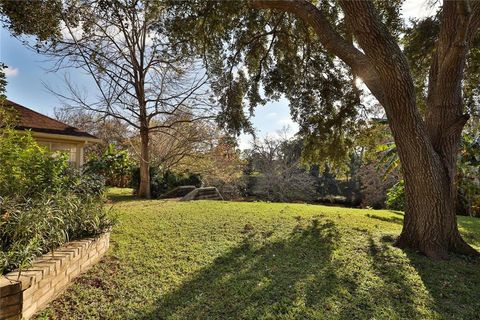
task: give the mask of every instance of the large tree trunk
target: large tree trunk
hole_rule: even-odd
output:
[[[464,242],[457,228],[456,211],[456,194],[451,190],[456,190],[455,183],[446,169],[439,163],[439,165],[417,162],[411,164],[416,167],[416,172],[410,172],[404,169],[404,177],[406,181],[406,205],[404,223],[402,232],[396,243],[398,247],[417,250],[432,258],[447,258],[449,251],[462,254],[477,255],[476,251]]]
[[[433,162],[418,161],[416,172],[405,170],[407,204],[404,227],[396,245],[416,249],[431,257],[444,258],[451,252],[473,255],[478,254],[474,249],[464,242],[458,230],[456,216],[457,201],[456,164],[462,130],[469,116],[463,114],[462,81],[466,58],[473,34],[469,34],[469,29],[474,28],[470,25],[472,17],[470,9],[465,2],[444,2],[443,11],[443,22],[430,68],[426,115],[425,122],[429,140],[433,150],[429,152]]]
[[[141,140],[140,167],[140,180],[138,192],[138,196],[142,198],[151,198],[150,182],[149,163],[149,139],[148,128],[142,126],[140,133]]]
[[[476,254],[474,250],[463,241],[457,228],[456,211],[456,184],[455,179],[456,159],[460,137],[460,132],[447,139],[442,138],[441,148],[432,143],[431,134],[422,123],[420,115],[416,110],[414,92],[407,94],[387,90],[388,94],[392,101],[386,109],[390,127],[395,139],[402,166],[406,189],[406,200],[405,219],[402,232],[396,244],[402,248],[408,248],[419,251],[432,258],[446,258],[449,252],[453,252],[465,254]],[[448,147],[448,153],[444,152]]]

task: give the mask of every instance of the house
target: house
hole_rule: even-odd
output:
[[[77,167],[83,166],[84,160],[84,147],[90,143],[100,143],[100,139],[88,133],[39,113],[9,100],[5,100],[4,107],[11,108],[15,111],[18,117],[18,123],[15,128],[18,130],[30,130],[34,138],[39,144],[44,146],[54,152],[67,152],[69,155],[69,161]]]

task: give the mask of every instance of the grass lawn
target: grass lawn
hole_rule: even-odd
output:
[[[405,252],[392,246],[392,238],[401,231],[402,214],[398,212],[354,209],[296,204],[250,203],[205,201],[181,202],[156,200],[146,201],[136,200],[130,196],[128,190],[112,189],[109,194],[119,215],[119,223],[113,231],[110,251],[101,263],[82,276],[58,299],[39,315],[39,319],[338,319],[480,319],[480,262],[458,256],[447,261],[432,261],[413,252]],[[459,222],[465,238],[480,250],[480,219],[461,217]]]

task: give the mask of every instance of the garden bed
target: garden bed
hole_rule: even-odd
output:
[[[30,268],[21,271],[20,276],[18,271],[11,272],[5,275],[0,277],[0,319],[28,319],[36,312],[42,309],[68,286],[74,278],[85,271],[98,262],[108,249],[109,245],[110,233],[107,232],[95,238],[88,238],[67,243],[52,253],[46,254],[35,259]]]

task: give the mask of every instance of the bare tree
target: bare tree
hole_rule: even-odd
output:
[[[210,121],[191,121],[169,128],[165,128],[160,131],[153,132],[150,137],[150,157],[151,165],[164,171],[174,169],[182,164],[187,158],[192,161],[197,158],[198,154],[206,148],[215,132],[214,124]],[[132,142],[133,152],[139,154],[141,143],[140,135],[131,140]]]
[[[226,132],[211,125],[205,128],[208,132],[201,143],[197,144],[196,150],[186,157],[183,160],[176,168],[179,172],[192,172],[197,173],[201,176],[202,184],[206,186],[213,186],[217,188],[225,199],[234,199],[240,197],[244,192],[244,183],[243,174],[246,162],[241,157],[240,151],[237,148],[237,144],[234,137],[230,136]]]
[[[150,162],[149,146],[151,133],[166,132],[185,123],[213,117],[212,108],[208,93],[208,76],[200,64],[183,51],[176,50],[176,44],[170,42],[167,36],[161,32],[165,14],[160,4],[156,2],[129,0],[85,0],[71,3],[62,15],[64,27],[61,38],[36,46],[37,50],[56,60],[56,70],[68,67],[80,68],[91,76],[99,91],[99,95],[93,98],[77,86],[67,77],[64,78],[68,93],[59,93],[58,90],[50,89],[72,108],[79,108],[100,114],[102,117],[118,119],[126,123],[131,131],[138,132],[141,141],[140,156],[140,182],[138,196],[150,198],[149,166]],[[156,33],[150,32],[155,24]]]
[[[285,134],[277,138],[267,137],[261,141],[254,141],[252,150],[250,156],[255,171],[259,172],[253,187],[253,193],[258,196],[267,200],[284,202],[301,200],[308,201],[313,199],[315,192],[315,180],[300,164],[300,154],[302,142],[294,139],[288,139]]]
[[[127,124],[119,119],[113,118],[106,118],[95,112],[89,112],[83,109],[74,109],[67,107],[62,107],[60,108],[55,108],[54,115],[56,119],[65,123],[94,135],[103,141],[99,144],[92,144],[87,146],[87,152],[99,156],[103,153],[106,146],[112,144],[116,146],[125,148],[129,145],[129,141],[132,135]]]

